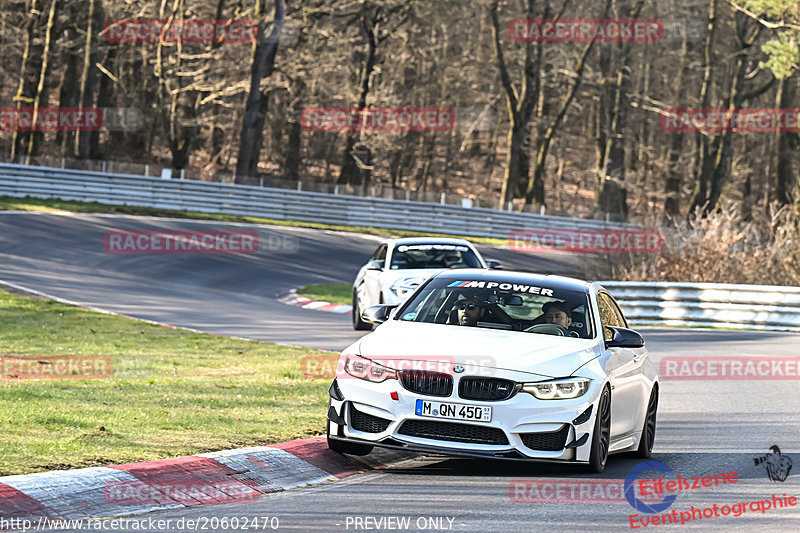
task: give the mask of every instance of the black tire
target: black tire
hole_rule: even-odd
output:
[[[356,290],[354,288],[353,294],[352,313],[352,317],[353,329],[359,331],[364,331],[372,329],[372,324],[365,322],[361,319],[361,312],[360,308],[358,304],[358,299]]]
[[[638,458],[651,458],[656,428],[656,423],[658,403],[658,386],[654,384],[648,403],[646,416],[638,449],[634,452],[634,456]]]
[[[586,471],[593,473],[601,473],[604,469],[608,460],[610,439],[611,403],[611,396],[609,388],[605,387],[598,402],[598,408],[593,433],[589,463],[586,467]]]
[[[327,421],[326,432],[327,444],[329,449],[338,453],[359,456],[365,456],[372,452],[375,446],[340,441],[331,439],[330,436],[330,421]]]

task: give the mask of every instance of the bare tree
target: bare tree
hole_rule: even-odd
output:
[[[278,48],[279,39],[285,18],[286,6],[285,0],[274,0],[274,18],[271,29],[267,38],[262,37],[266,34],[267,22],[263,18],[266,7],[266,0],[256,0],[256,16],[259,20],[259,38],[254,46],[251,68],[250,86],[245,105],[239,147],[236,172],[236,180],[240,184],[245,178],[256,174],[258,165],[268,102],[268,92],[261,89],[262,80],[272,74],[275,68],[275,60]]]

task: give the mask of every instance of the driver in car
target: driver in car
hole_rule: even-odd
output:
[[[457,324],[465,326],[476,326],[479,321],[483,318],[486,312],[486,302],[478,298],[472,297],[460,300],[453,307],[457,310]]]
[[[558,325],[564,328],[569,328],[572,323],[572,314],[570,309],[565,303],[559,302],[548,302],[542,307],[545,323]]]

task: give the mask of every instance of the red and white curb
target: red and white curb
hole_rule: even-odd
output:
[[[246,503],[267,494],[335,480],[368,470],[386,468],[391,464],[414,458],[416,454],[378,448],[368,457],[352,458],[329,450],[324,436],[266,446],[238,449],[149,462],[0,477],[0,518],[9,519],[16,518],[36,521],[44,518],[75,520],[104,518],[140,514],[156,510],[217,503]]]
[[[335,304],[325,301],[314,301],[305,297],[297,295],[296,289],[291,289],[289,293],[278,298],[279,302],[308,309],[343,314],[352,312],[352,306],[344,304]]]

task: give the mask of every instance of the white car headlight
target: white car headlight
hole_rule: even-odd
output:
[[[356,355],[349,355],[345,360],[344,369],[346,373],[356,378],[378,383],[382,382],[388,379],[397,379],[397,374],[395,370],[364,358]]]
[[[523,383],[522,390],[530,394],[539,399],[545,400],[558,399],[570,399],[580,397],[588,391],[590,379],[584,378],[566,378],[548,381],[529,383]]]
[[[420,277],[409,277],[396,280],[390,287],[390,291],[400,298],[404,298],[410,295],[425,279]]]

